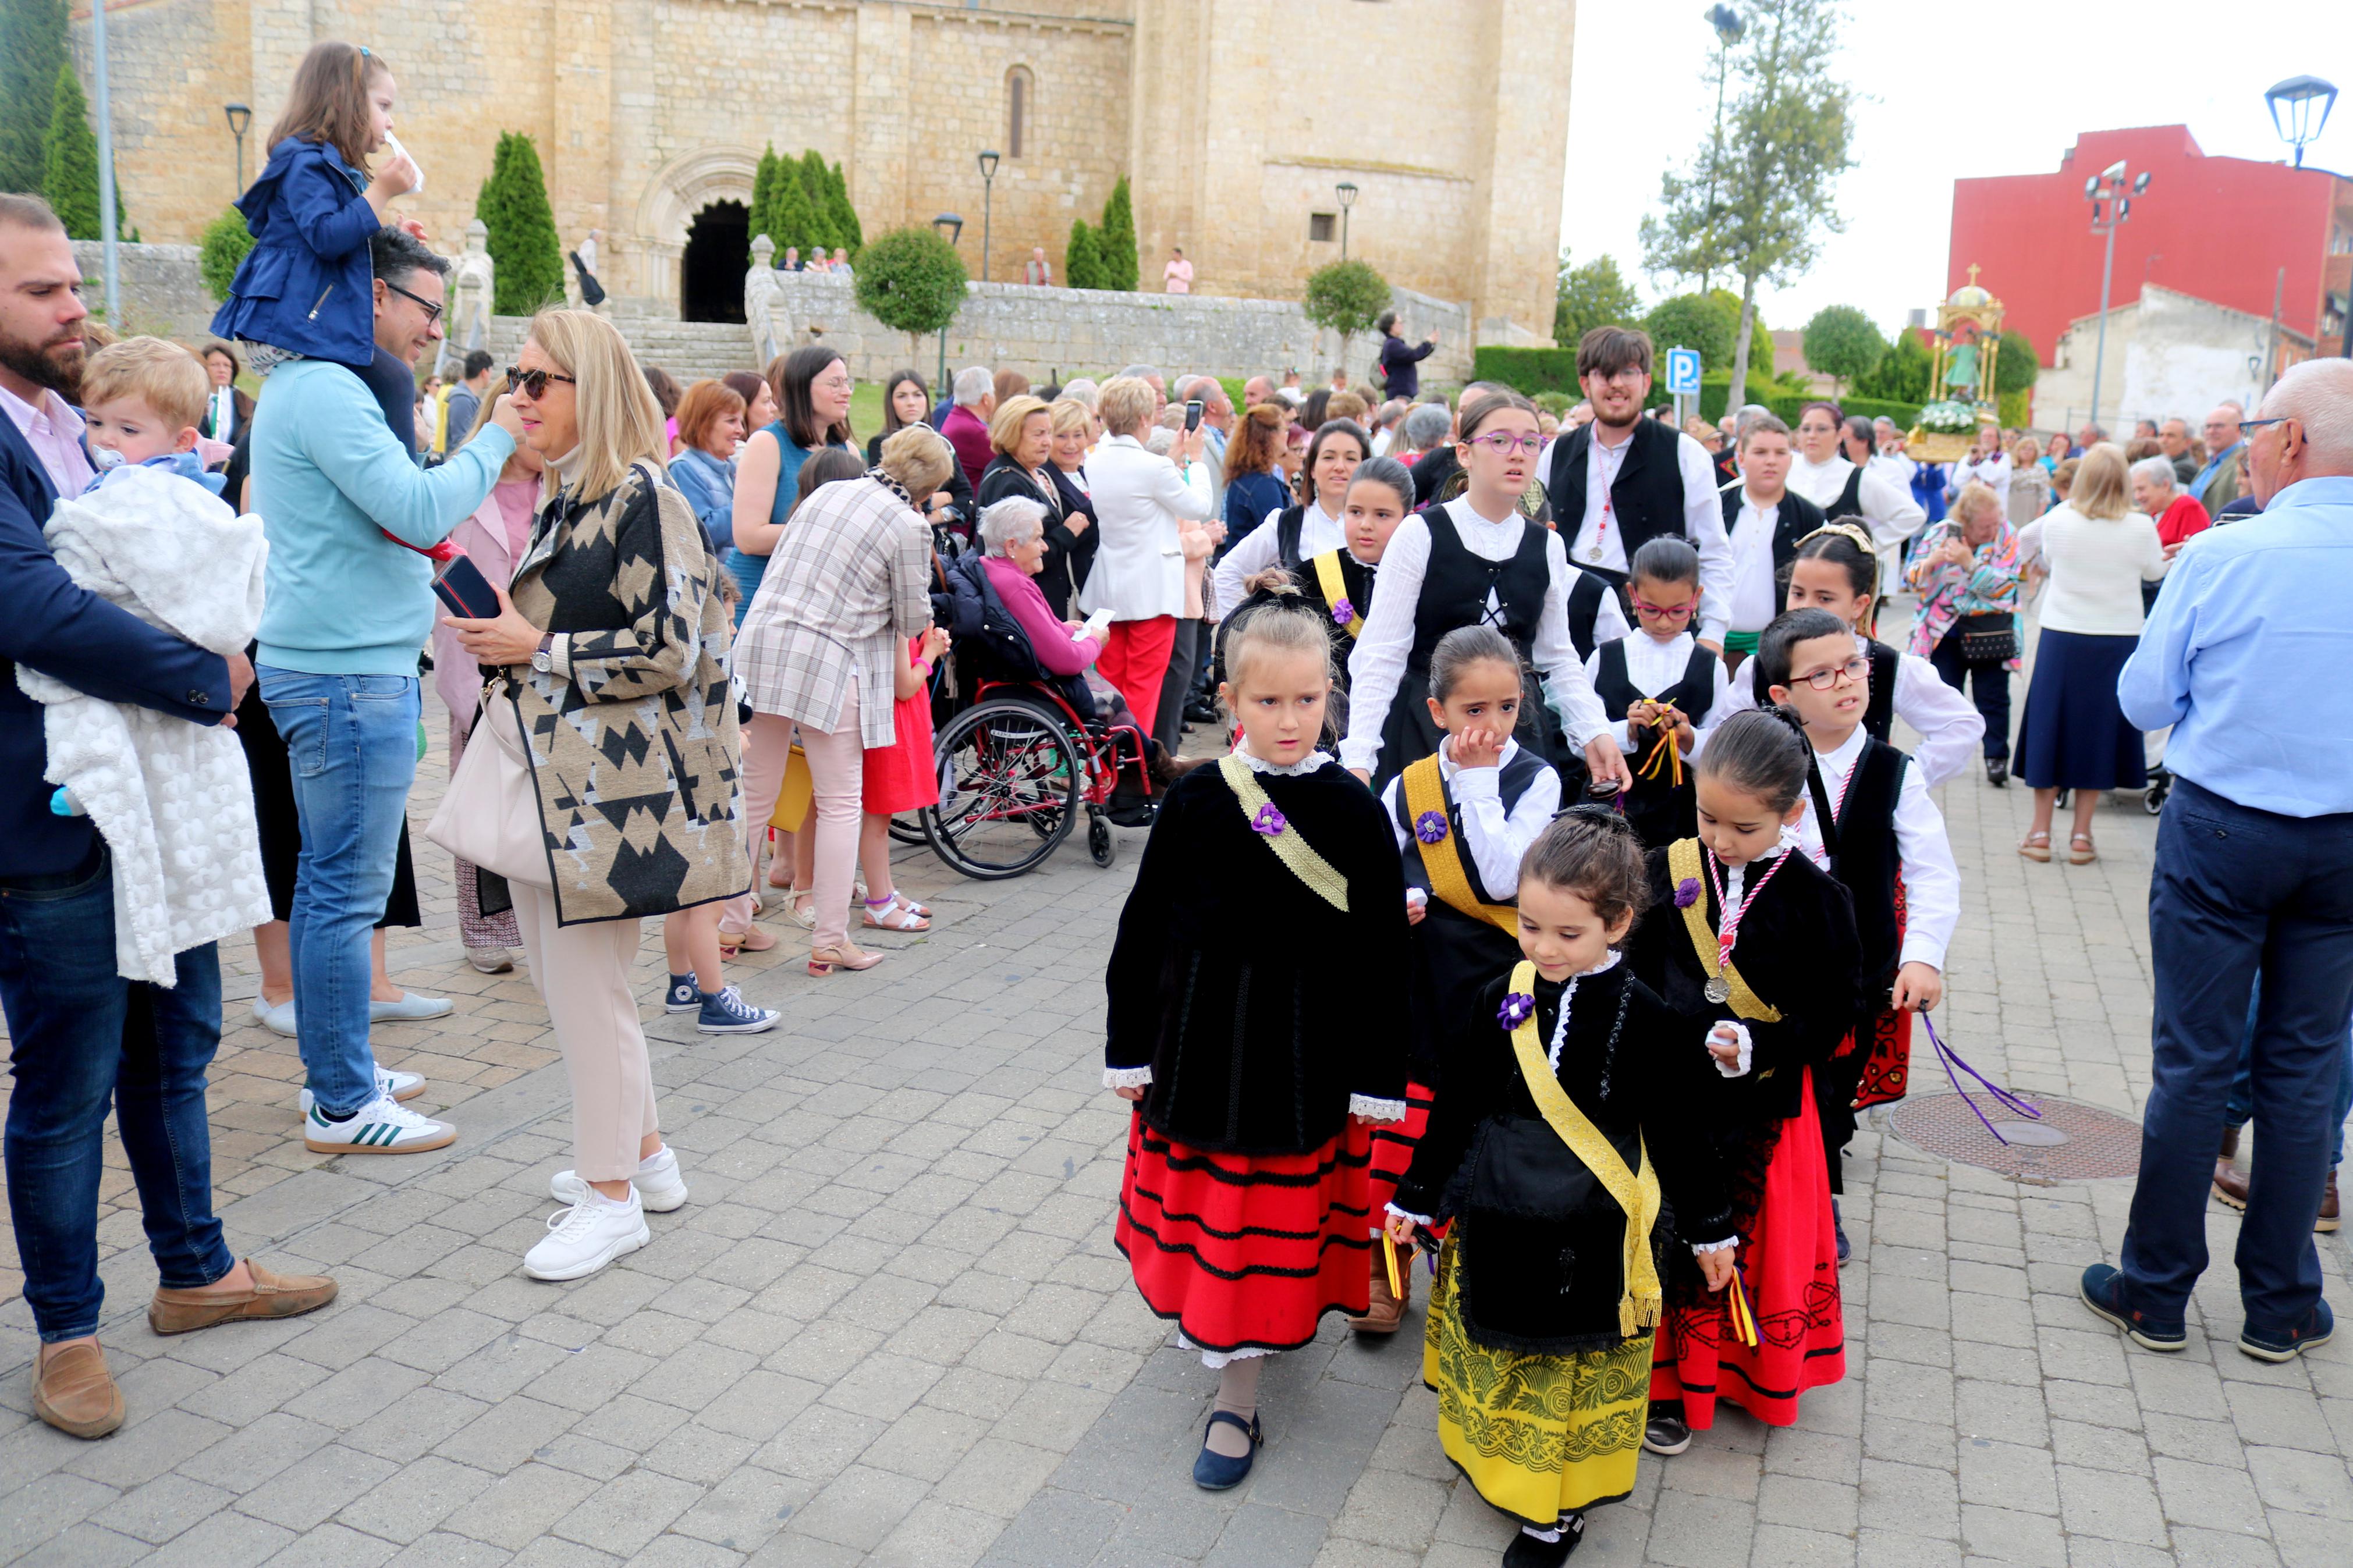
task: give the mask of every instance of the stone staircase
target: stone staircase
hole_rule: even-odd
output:
[[[659,366],[684,385],[732,371],[759,369],[748,327],[738,324],[691,322],[638,314],[607,311],[608,317],[629,342],[640,364]],[[501,367],[514,363],[529,323],[529,318],[493,316],[489,335],[488,350]]]

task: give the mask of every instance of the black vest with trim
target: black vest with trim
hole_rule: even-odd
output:
[[[1277,563],[1295,577],[1300,576],[1304,559],[1301,553],[1301,541],[1303,529],[1304,504],[1293,504],[1279,513],[1276,521]]]
[[[1786,597],[1786,578],[1793,565],[1799,542],[1823,526],[1826,519],[1821,509],[1794,490],[1785,490],[1777,505],[1771,543],[1777,597]],[[1744,486],[1737,484],[1722,492],[1725,530],[1728,541],[1747,499]]]
[[[1895,888],[1901,863],[1894,817],[1909,758],[1904,752],[1867,735],[1842,799],[1838,804],[1834,834],[1824,834],[1825,846],[1831,846],[1828,869],[1851,893],[1862,952],[1865,1013],[1873,1014],[1883,1008],[1901,953],[1895,910]],[[1820,779],[1826,795],[1828,780]]]
[[[1606,713],[1615,721],[1622,721],[1631,703],[1646,698],[1671,703],[1687,715],[1696,729],[1706,721],[1713,703],[1715,655],[1694,640],[1684,670],[1674,685],[1661,692],[1643,693],[1630,680],[1624,637],[1602,645],[1593,686]],[[1695,795],[1691,774],[1692,762],[1684,760],[1682,786],[1673,785],[1671,773],[1648,779],[1637,772],[1631,790],[1623,798],[1623,811],[1647,849],[1696,835]],[[1645,737],[1628,759],[1629,766],[1640,770],[1653,742]]]
[[[1680,468],[1680,431],[1646,416],[1636,421],[1629,450],[1610,486],[1611,514],[1629,562],[1642,544],[1660,535],[1686,536],[1684,488]],[[1588,457],[1594,437],[1590,422],[1557,447],[1546,491],[1565,544],[1573,550],[1586,517]]]
[[[1498,769],[1497,795],[1507,816],[1513,811],[1535,778],[1548,769],[1546,762],[1528,748],[1521,745]],[[1481,902],[1508,904],[1515,902],[1516,888],[1497,893],[1485,889],[1472,856],[1463,848],[1461,811],[1451,789],[1445,786],[1441,770],[1441,789],[1451,829],[1458,845],[1458,855],[1473,894]],[[1407,886],[1431,892],[1433,884],[1421,858],[1421,843],[1414,832],[1414,815],[1402,782],[1397,790],[1396,820],[1408,836],[1402,857]],[[1431,907],[1433,919],[1440,903],[1432,893]],[[1446,912],[1457,919],[1469,919],[1448,907]]]
[[[1862,467],[1851,465],[1851,471],[1846,483],[1827,514],[1831,519],[1862,519],[1860,492],[1863,473]]]
[[[1621,599],[1621,615],[1626,608],[1623,588],[1595,571],[1578,568],[1566,601],[1566,615],[1571,641],[1580,661],[1590,658],[1598,641],[1598,615],[1605,594],[1617,594]]]

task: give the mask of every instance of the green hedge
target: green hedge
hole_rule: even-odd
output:
[[[1476,379],[1498,382],[1533,396],[1542,392],[1579,395],[1574,348],[1523,348],[1483,346],[1474,351],[1473,374]],[[1805,404],[1817,399],[1788,392],[1769,379],[1752,374],[1746,400],[1768,407],[1794,427]],[[1873,418],[1884,416],[1907,429],[1918,415],[1919,405],[1852,396],[1839,401],[1846,413]],[[1704,376],[1698,402],[1698,416],[1712,422],[1721,419],[1727,409],[1729,375]],[[1655,407],[1672,402],[1662,382],[1655,381],[1648,404]]]
[[[1549,391],[1578,394],[1576,348],[1522,348],[1491,345],[1474,349],[1472,379],[1500,383],[1529,395]]]

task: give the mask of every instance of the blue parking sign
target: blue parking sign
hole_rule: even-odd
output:
[[[1697,395],[1701,387],[1701,361],[1699,353],[1694,350],[1678,347],[1669,350],[1666,358],[1666,386],[1669,394],[1678,395]]]

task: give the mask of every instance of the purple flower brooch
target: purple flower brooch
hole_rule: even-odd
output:
[[[1250,825],[1255,832],[1270,837],[1282,834],[1287,828],[1287,819],[1279,807],[1270,801],[1259,808],[1252,817]]]
[[[1676,908],[1686,909],[1696,903],[1700,896],[1701,885],[1697,878],[1683,878],[1676,886],[1673,896],[1673,901]]]
[[[1415,820],[1414,834],[1419,842],[1425,846],[1434,846],[1445,839],[1449,832],[1449,823],[1442,814],[1433,810],[1422,812]]]
[[[1530,994],[1514,992],[1506,994],[1496,1015],[1499,1025],[1507,1029],[1515,1029],[1535,1014],[1535,999]]]
[[[1332,605],[1331,610],[1332,618],[1336,624],[1345,627],[1356,618],[1356,611],[1351,601],[1343,597]]]

